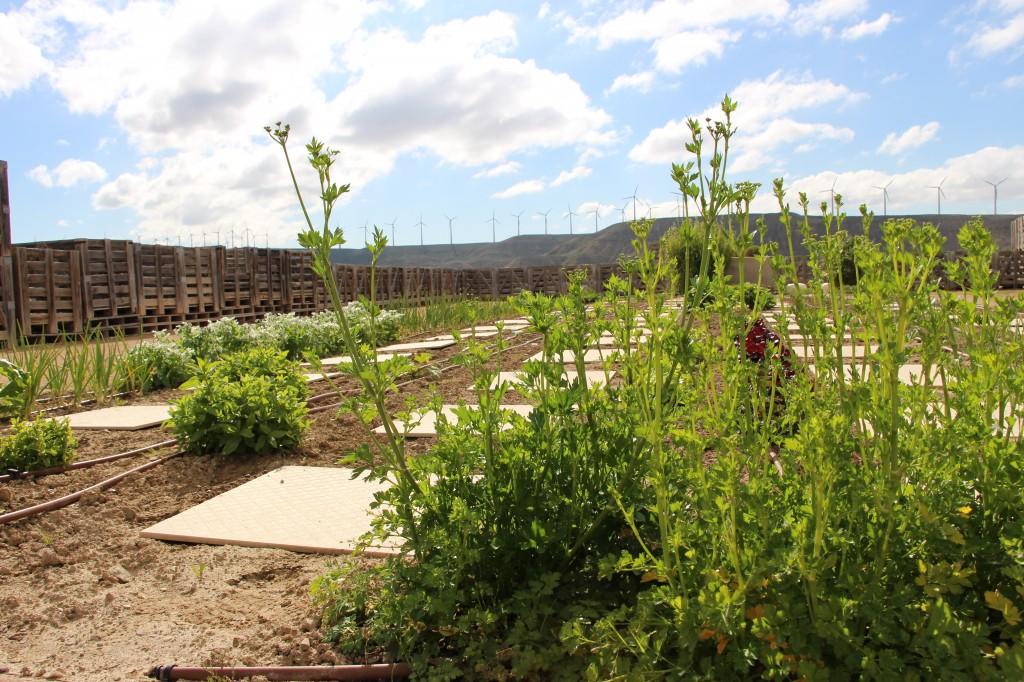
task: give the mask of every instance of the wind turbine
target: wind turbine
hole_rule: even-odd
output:
[[[450,245],[454,246],[453,245],[453,223],[456,217],[450,217],[444,214],[449,223]]]
[[[490,222],[492,227],[492,243],[496,243],[496,233],[495,224],[501,222],[497,219],[496,219],[494,211],[492,209],[492,218],[484,222]]]
[[[424,223],[422,220],[422,214],[420,214],[420,221],[416,224],[419,228],[420,236],[420,243],[422,247],[424,245],[423,232]]]
[[[397,245],[395,234],[395,226],[397,222],[397,217],[390,223],[392,234],[392,245]]]
[[[570,236],[574,234],[573,222],[572,217],[581,215],[576,213],[572,210],[571,205],[567,205],[568,211],[563,217],[569,217],[570,232]]]
[[[364,221],[364,226],[362,227],[364,234],[364,243],[368,243],[368,221],[366,221],[365,223]]]
[[[542,215],[544,218],[544,234],[547,235],[548,233],[548,215],[552,209],[548,209],[547,211],[543,212],[536,212],[536,215]]]
[[[625,223],[625,212],[626,206],[627,208],[629,204],[628,200],[619,210],[620,210],[621,217],[621,221],[619,221]]]
[[[997,205],[998,195],[998,186],[1005,182],[1008,178],[1004,177],[1003,179],[997,182],[993,182],[986,180],[983,181],[992,186],[994,194],[993,201],[993,215],[998,215]]]
[[[685,199],[684,200],[685,195],[681,192],[674,192],[670,192],[680,198],[677,201],[677,218],[681,220],[682,218],[683,206]]]
[[[888,194],[887,190],[890,185],[894,182],[894,178],[889,181],[889,182],[882,186],[873,186],[874,190],[875,189],[881,190],[883,195],[883,215],[887,217],[887,204]]]
[[[520,236],[521,232],[520,227],[520,220],[521,216],[524,212],[525,211],[520,211],[517,215],[516,213],[510,214],[513,216],[517,218],[517,236]]]
[[[928,188],[935,189],[937,190],[937,214],[941,216],[941,199],[945,196],[942,187],[947,178],[944,177],[942,181],[935,186],[928,186]]]
[[[638,184],[635,188],[634,192],[631,196],[621,197],[624,199],[632,199],[633,203],[633,221],[636,222],[636,214],[637,192],[639,187]]]
[[[594,232],[597,233],[598,231],[598,219],[600,215],[600,206],[598,203],[592,211],[595,219],[595,228]]]
[[[831,187],[822,191],[821,193],[829,193],[831,200],[831,208],[833,215],[835,212],[835,187],[838,180],[838,175],[834,180]]]

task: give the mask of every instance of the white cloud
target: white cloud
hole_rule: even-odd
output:
[[[877,150],[880,153],[891,155],[898,155],[923,145],[934,138],[937,134],[941,126],[938,122],[933,121],[922,125],[915,125],[898,134],[894,132],[887,135]]]
[[[28,17],[12,11],[11,13],[0,13],[0,96],[7,96],[17,90],[28,87],[35,79],[48,71],[49,63],[38,46],[33,43]]]
[[[616,77],[611,85],[605,91],[605,95],[609,95],[622,90],[632,89],[644,93],[648,93],[654,81],[654,73],[650,70],[632,74],[623,74]]]
[[[1006,88],[1011,89],[1024,87],[1024,74],[1007,77],[1001,84]]]
[[[509,161],[478,172],[473,175],[474,178],[489,178],[498,177],[503,175],[512,174],[520,171],[521,165],[517,162],[513,161]]]
[[[1017,46],[1024,41],[1024,13],[1020,13],[997,26],[985,25],[975,32],[967,42],[967,47],[970,52],[981,57],[988,57]]]
[[[859,16],[868,9],[868,0],[816,0],[812,2],[804,3],[793,9],[789,18],[794,30],[799,34],[808,34],[814,32],[821,32],[827,35],[831,32],[831,24]]]
[[[892,14],[885,12],[876,19],[872,21],[865,20],[844,29],[841,34],[842,39],[848,41],[854,41],[859,40],[865,37],[879,35],[885,32],[895,18]]]
[[[492,194],[492,198],[504,199],[526,194],[541,192],[545,187],[544,181],[535,179],[536,180],[528,180],[517,183],[509,187],[502,191]]]
[[[537,13],[537,19],[542,20],[546,18],[550,14],[551,10],[551,6],[549,2],[543,2],[540,6]]]
[[[865,203],[878,214],[882,213],[881,191],[876,188],[893,181],[889,187],[888,209],[890,213],[934,212],[936,208],[936,191],[930,188],[945,178],[943,212],[977,212],[980,207],[986,213],[991,210],[992,190],[983,180],[1009,178],[999,189],[1000,212],[1020,211],[1024,202],[1024,167],[1019,162],[1024,146],[1010,147],[986,147],[965,155],[954,157],[935,167],[922,167],[894,175],[880,170],[868,169],[836,173],[827,171],[786,181],[787,195],[795,205],[798,191],[808,192],[814,206],[826,195],[820,192],[836,182],[836,192],[842,195],[845,206],[852,211],[861,203]],[[756,212],[777,211],[776,199],[763,191],[751,208]]]
[[[732,98],[739,104],[733,120],[739,131],[733,141],[733,157],[740,170],[752,170],[770,162],[773,152],[781,147],[793,146],[795,151],[806,151],[822,140],[850,141],[853,131],[824,123],[806,123],[793,120],[786,115],[800,110],[817,108],[827,104],[844,105],[860,101],[864,96],[828,79],[815,79],[809,74],[788,74],[777,70],[764,79],[744,81],[731,91]],[[629,157],[633,161],[662,164],[682,158],[684,142],[690,140],[686,118],[668,121],[664,126],[650,131],[644,140],[630,150]],[[702,122],[705,117],[721,118],[719,106],[715,105],[693,116]]]
[[[906,73],[900,72],[893,72],[888,74],[881,79],[880,84],[886,85],[903,80],[906,76]]]
[[[94,162],[70,158],[63,161],[51,170],[45,165],[39,165],[32,168],[28,173],[29,177],[44,187],[50,188],[55,186],[64,187],[71,187],[80,183],[95,183],[104,180],[107,176],[106,170]]]
[[[705,64],[710,57],[721,57],[726,44],[738,41],[741,36],[741,32],[718,29],[707,29],[700,31],[685,31],[657,40],[654,45],[655,58],[654,63],[658,70],[671,73],[678,73],[686,66],[693,64],[700,65]]]
[[[563,171],[550,183],[550,187],[557,187],[574,180],[590,176],[592,172],[591,168],[584,166],[577,166],[572,169]]]
[[[219,3],[130,3],[97,8],[83,5],[49,5],[56,46],[51,82],[74,112],[112,115],[128,142],[144,155],[159,158],[159,162],[112,179],[94,195],[95,207],[125,206],[135,211],[144,234],[172,234],[183,224],[212,227],[248,214],[248,204],[265,206],[248,221],[282,233],[271,240],[280,242],[294,234],[295,205],[278,151],[262,134],[263,125],[278,119],[292,123],[292,149],[315,133],[343,151],[334,172],[357,192],[374,179],[391,171],[401,154],[426,153],[445,163],[470,166],[501,163],[518,152],[564,147],[599,148],[617,140],[610,115],[593,104],[580,85],[569,76],[513,56],[517,44],[516,17],[502,12],[449,21],[412,34],[391,28],[367,27],[367,19],[390,9],[387,3],[366,0],[330,0],[318,3],[260,0],[232,5],[229,13]],[[331,90],[324,83],[341,83]]]
[[[788,9],[787,0],[657,0],[648,7],[627,9],[603,18],[596,23],[589,23],[569,17],[563,18],[562,25],[569,31],[569,42],[594,41],[599,49],[605,50],[619,44],[631,42],[649,42],[654,56],[654,66],[661,71],[676,73],[688,65],[706,63],[709,58],[721,56],[727,44],[737,41],[742,36],[741,31],[727,28],[729,24],[745,21],[756,21],[760,25],[776,23],[784,18]]]

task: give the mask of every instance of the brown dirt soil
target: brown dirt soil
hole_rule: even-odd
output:
[[[184,665],[283,665],[339,662],[334,653],[320,641],[319,618],[309,597],[309,584],[333,562],[357,560],[270,549],[169,543],[139,537],[144,528],[285,464],[331,466],[365,439],[363,429],[348,414],[338,418],[332,409],[313,415],[313,425],[299,447],[291,453],[225,459],[213,456],[181,456],[63,509],[0,526],[0,681],[29,678],[90,680],[141,680],[151,666],[175,662]],[[0,482],[0,514],[65,495],[173,451],[166,449],[84,469],[46,477]],[[91,459],[171,438],[165,428],[131,432],[78,431],[79,459]],[[403,395],[425,396],[437,390],[448,403],[471,399],[470,378],[461,367],[437,375],[421,370],[424,379],[402,389]],[[521,334],[512,338],[504,364],[517,363],[538,350],[537,335]],[[151,403],[173,399],[178,392],[163,391],[119,403]],[[447,366],[457,348],[434,352],[431,359]],[[432,439],[410,441],[411,452],[424,452]],[[311,384],[312,396],[329,391],[325,381]],[[356,387],[350,378],[341,378],[338,385],[350,389]],[[313,405],[336,402],[326,397]]]

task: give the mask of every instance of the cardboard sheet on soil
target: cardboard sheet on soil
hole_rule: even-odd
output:
[[[158,426],[169,419],[169,411],[170,405],[166,404],[149,405],[116,406],[75,413],[62,418],[68,419],[71,427],[75,429],[110,430],[125,430],[130,431],[144,429]]]
[[[178,542],[277,548],[299,552],[337,554],[352,553],[359,537],[369,530],[371,519],[369,507],[375,493],[383,489],[382,484],[352,479],[351,469],[330,467],[286,466],[270,472],[156,524],[140,533],[144,537]],[[395,546],[387,545],[366,550],[369,556],[395,553]]]

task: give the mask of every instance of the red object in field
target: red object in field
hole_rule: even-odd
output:
[[[748,361],[762,363],[765,359],[770,344],[773,348],[772,355],[779,357],[787,379],[795,375],[790,360],[790,350],[782,342],[779,336],[768,328],[763,319],[759,318],[747,333],[745,341],[745,350]]]

